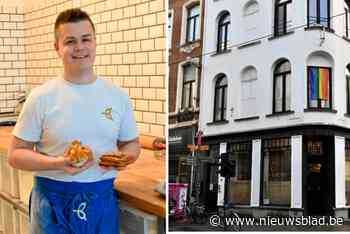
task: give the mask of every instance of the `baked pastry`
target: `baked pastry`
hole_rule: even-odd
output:
[[[77,167],[82,167],[87,161],[92,159],[93,157],[93,153],[91,149],[86,145],[82,145],[80,141],[76,140],[73,140],[75,141],[71,142],[67,149],[66,154],[69,158],[69,160],[72,166]]]
[[[129,165],[132,160],[132,158],[131,157],[120,152],[115,153],[105,154],[100,157],[100,161],[99,165],[109,167],[109,166],[116,167],[123,167]]]

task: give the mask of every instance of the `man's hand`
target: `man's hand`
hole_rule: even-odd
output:
[[[84,165],[80,168],[76,168],[71,166],[69,158],[64,156],[52,157],[45,154],[34,151],[35,142],[29,142],[13,136],[9,149],[8,154],[8,160],[10,165],[15,168],[23,170],[31,171],[54,170],[62,170],[70,174],[75,174],[83,171],[91,167],[95,162],[94,160],[90,160]]]
[[[92,159],[89,160],[84,163],[83,166],[79,167],[72,166],[72,162],[70,157],[67,154],[63,156],[59,156],[58,159],[62,161],[60,170],[62,170],[67,173],[73,175],[81,172],[89,168],[95,164],[95,161]]]
[[[130,159],[130,164],[135,162],[138,158],[140,153],[140,148],[139,139],[137,138],[135,139],[130,141],[126,141],[122,142],[123,141],[118,141],[117,146],[118,146],[118,150],[129,157],[131,160]]]
[[[127,156],[130,160],[122,166],[104,166],[100,165],[102,168],[107,170],[116,169],[119,171],[127,169],[127,166],[135,162],[139,156],[140,152],[140,146],[138,138],[135,139],[130,141],[122,142],[120,141],[117,143],[118,149],[122,154],[127,155]]]

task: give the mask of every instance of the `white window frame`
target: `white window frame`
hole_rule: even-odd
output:
[[[218,15],[216,19],[215,26],[215,34],[216,38],[215,43],[216,52],[226,52],[230,50],[230,39],[232,27],[232,19],[230,11],[226,10],[222,10]],[[219,23],[223,15],[227,14],[228,12],[229,21],[227,35],[227,46],[226,50],[218,50],[219,38],[219,33],[220,27]]]
[[[201,24],[202,6],[201,1],[197,0],[190,0],[183,5],[182,10],[182,14],[181,33],[181,38],[180,42],[182,46],[183,45],[187,43],[186,41],[187,31],[187,25],[188,9],[192,6],[198,4],[200,8],[200,14],[198,23],[199,27],[199,32],[200,36],[199,39],[201,39]]]
[[[196,75],[193,87],[193,99],[192,101],[193,111],[196,111],[200,108],[197,105],[196,101],[198,97],[197,95],[197,91],[199,75],[199,67],[198,69],[199,62],[199,58],[195,58],[193,59],[184,61],[178,64],[177,86],[177,90],[176,107],[176,112],[181,111],[183,111],[182,107],[182,103],[183,83],[183,67],[188,64],[193,64],[191,65],[196,66]]]

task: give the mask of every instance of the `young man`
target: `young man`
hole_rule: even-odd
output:
[[[96,42],[94,25],[88,15],[79,9],[71,9],[63,12],[57,17],[55,25],[55,48],[64,65],[64,71],[61,77],[49,81],[31,92],[23,108],[13,132],[13,137],[9,152],[9,162],[13,167],[24,170],[35,171],[35,184],[31,194],[30,209],[31,234],[66,234],[70,233],[79,234],[114,234],[119,233],[118,213],[118,202],[112,185],[118,170],[124,168],[105,168],[98,165],[98,159],[102,154],[114,151],[119,151],[130,156],[130,164],[138,158],[139,152],[138,134],[129,97],[121,89],[97,76],[94,72],[93,67],[96,51]],[[74,140],[79,140],[93,150],[94,158],[79,168],[71,166],[69,158],[65,154],[66,147]]]

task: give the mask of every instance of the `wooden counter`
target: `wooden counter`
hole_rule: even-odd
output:
[[[131,165],[124,171],[119,172],[119,174],[115,183],[115,187],[119,194],[120,199],[126,201],[130,206],[160,217],[165,217],[165,198],[161,197],[154,189],[159,182],[165,179],[165,159],[156,159],[153,154],[153,151],[143,149],[139,158],[135,163]],[[0,154],[6,154],[9,145],[12,127],[0,127]]]
[[[8,147],[10,142],[11,130],[12,132],[13,127],[0,127],[0,153],[5,154],[7,154]]]

